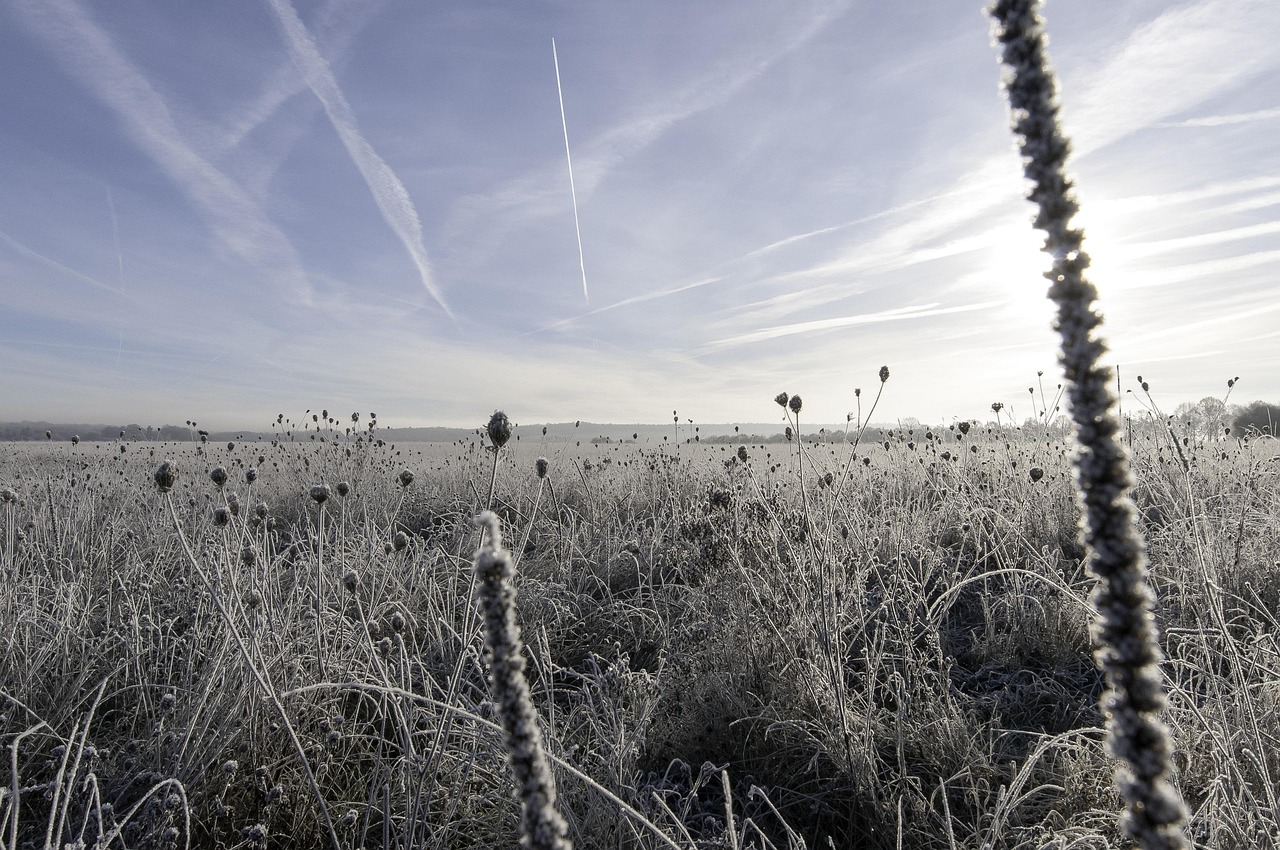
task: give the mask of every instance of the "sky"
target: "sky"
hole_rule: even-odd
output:
[[[377,414],[382,425],[481,425],[499,407],[517,421],[667,422],[672,413],[702,422],[781,421],[777,392],[801,394],[807,422],[844,422],[860,388],[864,415],[889,366],[875,421],[990,418],[992,401],[1019,420],[1032,414],[1031,386],[1053,398],[1059,377],[1044,268],[981,2],[866,0],[420,3],[407,0],[174,1],[0,0],[0,419],[261,428],[309,409]],[[1230,401],[1280,400],[1280,144],[1280,4],[1270,0],[1060,0],[1044,6],[1086,236],[1111,351],[1127,391],[1141,374],[1162,409],[1233,390]]]

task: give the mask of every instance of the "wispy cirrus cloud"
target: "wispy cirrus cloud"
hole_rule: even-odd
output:
[[[251,197],[191,145],[179,129],[167,103],[144,75],[80,7],[70,0],[25,0],[17,5],[30,29],[50,48],[58,61],[115,114],[134,143],[153,160],[205,218],[223,245],[247,262],[273,267],[276,279],[287,282],[294,296],[308,302],[311,296],[310,285],[294,249],[283,233],[265,216]]]
[[[330,121],[369,189],[384,219],[409,253],[425,289],[450,319],[454,316],[433,276],[423,242],[421,223],[413,203],[403,183],[362,134],[353,111],[345,97],[329,64],[320,53],[315,42],[288,0],[271,0],[271,6],[281,27],[289,53],[312,91],[321,102]]]
[[[1265,70],[1280,64],[1280,55],[1274,49],[1274,33],[1280,32],[1280,5],[1266,0],[1207,0],[1192,5],[1170,9],[1133,34],[1105,64],[1073,86],[1080,94],[1073,95],[1069,87],[1064,94],[1064,121],[1071,136],[1076,157],[1083,156],[1198,105]]]

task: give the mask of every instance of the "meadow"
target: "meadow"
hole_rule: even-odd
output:
[[[515,847],[521,821],[491,696],[472,565],[481,538],[472,517],[491,506],[516,562],[517,603],[533,697],[571,837],[580,848],[1096,848],[1124,846],[1099,700],[1104,684],[1091,656],[1091,606],[1071,470],[1072,441],[1058,429],[988,425],[869,429],[844,441],[756,444],[579,445],[541,441],[535,430],[495,452],[481,433],[464,443],[390,445],[373,429],[323,421],[273,441],[239,443],[55,442],[0,445],[0,642],[0,843],[7,847]],[[1194,846],[1227,850],[1280,844],[1280,471],[1272,440],[1203,439],[1153,418],[1129,424],[1137,506],[1157,590],[1176,784],[1188,803]],[[165,494],[153,475],[167,458],[177,475]]]

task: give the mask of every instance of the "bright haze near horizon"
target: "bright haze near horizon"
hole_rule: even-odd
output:
[[[864,414],[887,364],[891,368],[875,420],[988,418],[996,400],[1019,421],[1032,413],[1028,386],[1053,396],[1059,373],[1039,252],[987,20],[979,2],[609,3],[475,2],[448,4],[346,0],[180,3],[0,0],[0,418],[169,424],[191,419],[213,428],[266,428],[280,412],[297,420],[305,409],[376,412],[384,425],[479,425],[499,406],[518,421],[665,422],[671,412],[706,423],[778,419],[777,392],[801,393],[808,422],[843,422],[861,388]],[[1086,235],[1114,362],[1128,390],[1141,373],[1162,408],[1226,393],[1228,378],[1241,377],[1230,401],[1279,400],[1280,232],[1280,5],[1272,0],[1073,0],[1045,6]]]

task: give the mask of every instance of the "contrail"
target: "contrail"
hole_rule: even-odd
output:
[[[579,219],[578,208],[574,183],[566,120],[556,46],[553,37],[552,42],[557,87],[566,149],[566,156],[575,222],[584,297],[584,301],[589,303],[589,299]]]
[[[390,167],[376,152],[360,132],[354,113],[341,90],[334,74],[289,0],[269,0],[284,33],[286,48],[299,71],[323,107],[342,143],[367,185],[384,220],[400,240],[415,265],[424,288],[450,319],[457,321],[432,276],[423,240],[420,220],[406,188]]]
[[[118,221],[111,191],[109,185],[105,187],[111,218],[113,233],[113,241],[118,263],[118,268],[121,291],[125,289],[125,281],[123,267],[123,261],[119,235]]]

